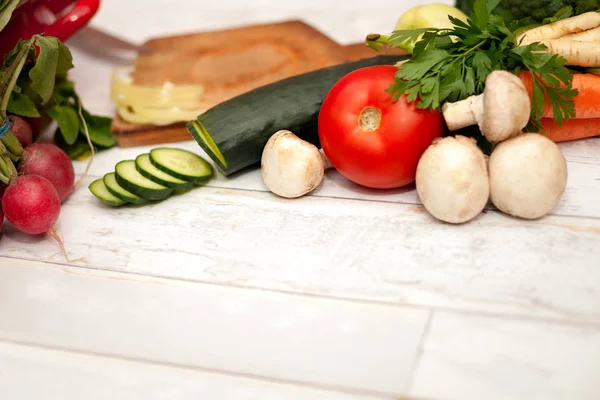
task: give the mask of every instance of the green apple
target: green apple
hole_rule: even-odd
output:
[[[455,7],[446,4],[434,3],[413,7],[403,14],[398,20],[395,27],[396,30],[407,30],[425,28],[429,28],[448,29],[453,27],[448,17],[450,15],[461,20],[466,21],[468,17],[460,10]]]

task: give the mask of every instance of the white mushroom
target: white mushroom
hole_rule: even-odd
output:
[[[499,210],[510,215],[526,219],[537,219],[549,213],[559,202],[565,190],[568,176],[566,161],[558,145],[547,137],[537,133],[524,133],[501,143],[493,150],[489,162],[490,186],[490,197],[492,202]]]
[[[442,221],[455,224],[467,222],[477,216],[485,207],[489,199],[489,180],[486,162],[486,157],[477,145],[475,140],[461,135],[447,137],[435,139],[421,157],[418,164],[416,174],[416,190],[426,210],[433,216]]]
[[[445,103],[442,108],[443,115],[449,130],[453,131],[477,124],[483,135],[491,142],[499,142],[517,134],[526,126],[530,118],[531,108],[531,101],[525,85],[517,76],[507,71],[493,71],[486,79],[484,91],[481,95],[472,96],[460,101],[452,103]]]
[[[299,138],[289,130],[281,130],[272,135],[264,147],[261,162],[261,170],[264,183],[270,191],[279,196],[287,198],[297,198],[311,192],[320,185],[324,176],[325,170],[332,167],[322,151],[312,144]]]

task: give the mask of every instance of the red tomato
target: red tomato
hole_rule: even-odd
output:
[[[445,123],[439,110],[418,109],[415,102],[408,103],[404,94],[395,103],[387,89],[393,83],[397,67],[389,65],[362,68],[347,74],[334,85],[325,98],[321,107],[318,122],[319,137],[324,152],[336,169],[348,179],[362,186],[381,189],[402,187],[414,182],[418,160],[434,139],[443,135],[445,131]]]

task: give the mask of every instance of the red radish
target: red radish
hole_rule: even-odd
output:
[[[39,175],[47,179],[53,184],[57,191],[61,203],[71,194],[74,189],[74,184],[75,176],[73,164],[68,156],[65,152],[55,145],[50,143],[34,143],[24,149],[25,151],[18,168],[19,173],[26,175],[34,174]]]
[[[28,122],[22,118],[15,115],[11,115],[8,117],[10,125],[12,131],[17,138],[22,147],[29,146],[33,141],[33,136],[32,129]]]
[[[32,130],[32,135],[33,141],[35,141],[41,132],[42,128],[42,119],[38,117],[39,118],[28,118],[30,117],[26,118],[25,119],[31,128]]]
[[[2,199],[4,192],[6,188],[6,185],[4,183],[0,182],[0,200]]]
[[[4,220],[4,216],[1,205],[0,208],[0,237],[2,232],[2,227]]]
[[[48,233],[59,245],[62,252],[67,260],[69,260],[63,243],[54,230],[54,225],[60,216],[61,204],[57,190],[49,180],[39,175],[32,174],[15,177],[11,180],[1,200],[0,207],[3,211],[6,218],[15,228],[24,233],[34,235]]]
[[[39,234],[51,231],[59,216],[60,212],[60,201],[58,193],[50,181],[43,177],[38,175],[25,175],[13,179],[7,188],[2,199],[2,208],[7,219],[13,226],[22,232],[29,234]]]

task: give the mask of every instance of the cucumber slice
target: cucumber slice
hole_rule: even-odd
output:
[[[121,186],[117,183],[115,173],[111,172],[104,175],[103,180],[105,185],[107,189],[112,195],[132,204],[143,204],[149,201],[128,191]]]
[[[183,180],[195,182],[195,183],[209,181],[213,174],[213,169],[211,164],[196,154],[186,150],[175,148],[162,147],[150,150],[150,161],[155,167],[171,175]]]
[[[146,178],[137,171],[134,160],[125,160],[116,164],[115,169],[115,177],[118,184],[127,190],[145,199],[157,201],[166,199],[172,192],[172,189],[159,184]]]
[[[193,186],[194,182],[179,179],[157,168],[151,163],[149,153],[138,155],[135,160],[136,168],[141,175],[161,185],[176,189],[189,188]]]
[[[99,178],[94,181],[89,185],[89,189],[92,194],[106,204],[110,206],[120,206],[126,204],[126,201],[122,200],[121,198],[117,197],[110,193],[104,183],[103,179]]]

